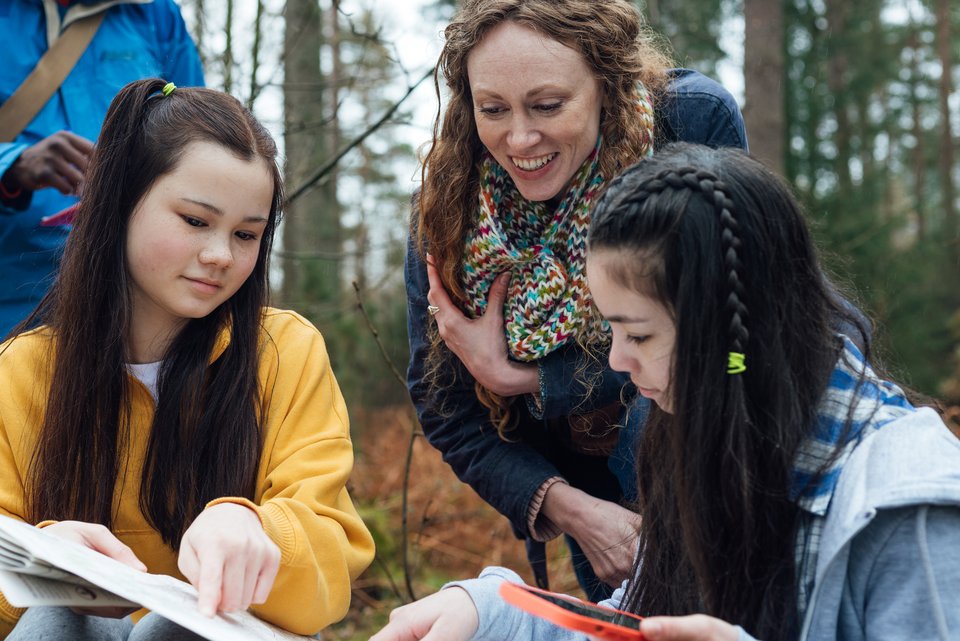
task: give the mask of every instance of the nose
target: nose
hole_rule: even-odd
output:
[[[624,348],[624,339],[618,337],[614,335],[611,341],[611,346],[608,358],[611,369],[621,372],[632,374],[636,373],[639,369],[639,364],[637,360],[629,356]]]
[[[212,265],[222,269],[229,267],[233,264],[233,255],[230,240],[214,237],[207,240],[201,249],[199,256],[200,263]]]
[[[524,114],[517,114],[511,120],[507,136],[507,143],[511,149],[519,151],[531,148],[540,142],[542,137],[533,120]]]

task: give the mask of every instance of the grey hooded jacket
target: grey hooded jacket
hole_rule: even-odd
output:
[[[925,408],[911,412],[861,440],[845,464],[826,515],[819,549],[816,576],[799,639],[806,641],[960,640],[960,442],[932,410]],[[486,568],[479,578],[450,584],[464,588],[475,602],[481,619],[473,641],[533,640],[572,641],[586,638],[514,608],[501,600],[496,589],[503,580],[520,582],[519,576],[503,568]],[[616,608],[625,594],[622,587],[604,605]],[[740,641],[754,639],[745,631],[740,629]]]

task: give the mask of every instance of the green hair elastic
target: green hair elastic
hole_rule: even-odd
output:
[[[745,354],[737,352],[729,352],[728,359],[727,374],[739,374],[746,371],[745,358]]]
[[[169,96],[177,87],[173,82],[169,82],[161,89],[163,97]]]

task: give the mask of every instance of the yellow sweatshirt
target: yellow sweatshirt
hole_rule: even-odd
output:
[[[267,602],[250,608],[259,617],[295,633],[311,635],[345,615],[349,604],[351,583],[373,560],[374,541],[355,510],[345,486],[354,462],[346,407],[330,365],[322,336],[308,321],[292,311],[266,309],[263,326],[264,347],[258,371],[266,414],[254,501],[228,496],[211,503],[229,501],[255,508],[265,530],[281,551],[280,569]],[[16,337],[0,347],[0,513],[25,521],[24,486],[50,386],[49,348],[50,332],[42,328]],[[138,506],[141,475],[155,404],[149,392],[136,378],[131,378],[132,423],[127,450],[122,453],[128,463],[116,486],[118,509],[114,516],[113,533],[133,550],[150,572],[184,578],[177,568],[177,555],[150,526]],[[0,638],[7,636],[22,612],[0,598]],[[214,358],[222,352],[230,338],[221,336]]]

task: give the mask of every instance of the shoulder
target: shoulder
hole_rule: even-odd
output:
[[[320,358],[326,363],[327,357],[324,339],[318,329],[307,319],[295,311],[268,307],[264,309],[261,333],[264,347],[263,358],[283,356],[286,362],[296,359],[303,361]]]
[[[718,146],[729,146],[747,149],[745,129],[740,109],[733,95],[719,83],[698,72],[688,69],[673,69],[669,72],[669,80],[656,108],[662,142],[683,141]]]
[[[44,326],[15,336],[0,344],[0,372],[11,366],[21,366],[29,362],[45,359],[47,352],[52,345],[53,333],[48,327]]]
[[[936,504],[960,506],[960,441],[947,427],[936,412],[929,408],[919,408],[906,414],[864,437],[844,464],[827,515],[824,536],[839,546],[881,510]]]

